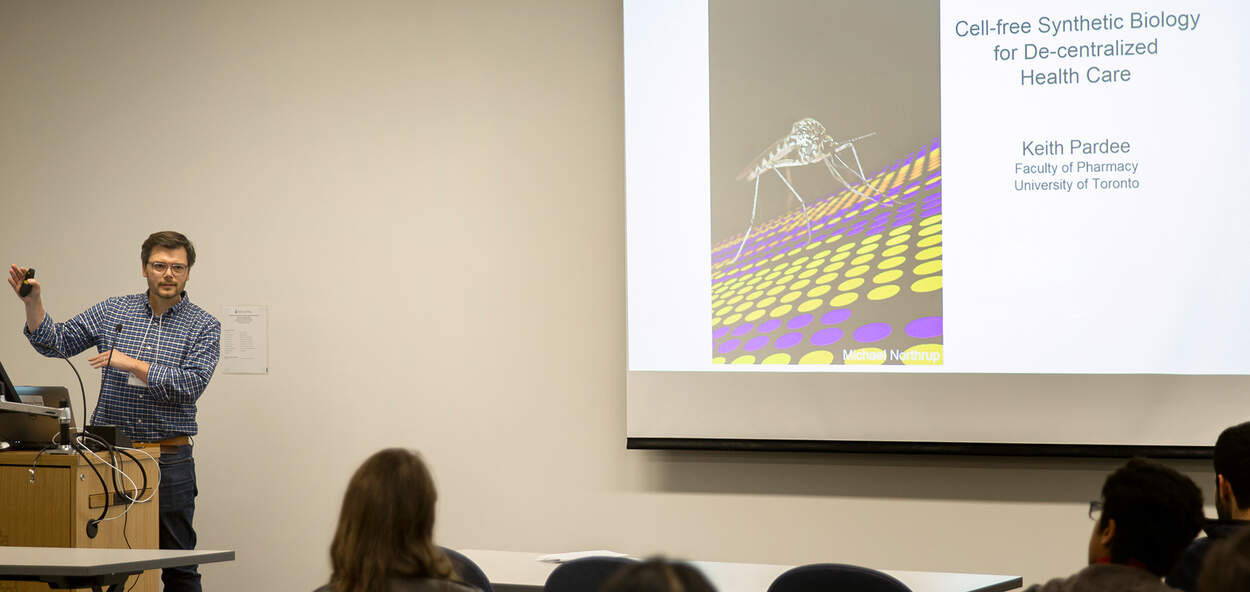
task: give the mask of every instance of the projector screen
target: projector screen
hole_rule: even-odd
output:
[[[1250,199],[1224,175],[1248,160],[1241,141],[1247,134],[1244,26],[1250,11],[1234,0],[1166,4],[1117,1],[988,4],[974,1],[747,2],[627,2],[624,8],[629,339],[628,432],[632,446],[665,446],[674,440],[811,442],[1066,446],[1077,453],[1120,447],[1181,450],[1209,446],[1220,429],[1239,420],[1250,361],[1241,348],[1250,332],[1243,308],[1250,298],[1239,227],[1250,212]]]

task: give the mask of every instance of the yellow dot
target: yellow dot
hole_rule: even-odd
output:
[[[837,248],[837,252],[842,253],[848,251],[856,246],[857,243],[855,241],[851,241],[842,245]]]
[[[900,290],[899,286],[892,284],[880,286],[868,292],[867,297],[871,300],[879,301],[887,299],[897,294]]]
[[[823,295],[830,291],[831,287],[827,285],[821,285],[814,288],[807,293],[807,297],[818,297]]]
[[[802,247],[797,247],[793,249],[792,249],[785,254],[788,256],[792,256],[797,255],[802,252]]]
[[[861,265],[866,263],[870,261],[875,258],[875,255],[870,253],[870,254],[861,255],[852,260],[851,263],[853,265]]]
[[[929,236],[941,232],[942,228],[942,224],[937,224],[923,229],[919,232],[919,236]]]
[[[922,247],[927,247],[938,244],[942,243],[942,237],[941,233],[936,235],[927,237],[917,242],[917,246]]]
[[[752,301],[757,299],[765,293],[761,290],[758,290],[746,296],[747,301]]]
[[[918,260],[923,261],[941,256],[942,250],[942,246],[934,246],[917,253],[916,258]]]
[[[795,282],[789,286],[791,290],[802,290],[811,283],[811,280],[806,279],[802,279]]]
[[[834,272],[839,269],[840,269],[846,265],[846,263],[842,261],[838,261],[830,264],[821,270],[825,272]]]
[[[746,301],[736,306],[734,309],[735,312],[743,312],[753,307],[754,305],[751,301]]]
[[[868,244],[877,242],[882,238],[883,234],[876,234],[866,238],[861,241],[862,244]]]
[[[809,312],[818,308],[823,305],[823,300],[819,299],[812,299],[806,301],[799,305],[798,310],[800,312]]]
[[[825,262],[824,258],[818,258],[813,260],[804,266],[807,269],[812,269],[817,268],[824,264]]]
[[[926,275],[937,272],[942,270],[942,260],[936,260],[934,261],[930,261],[916,266],[912,271],[917,275]]]
[[[794,266],[799,266],[809,260],[809,257],[805,256],[799,258],[792,262],[793,267]]]
[[[732,306],[725,306],[714,313],[719,316],[723,316],[732,312],[733,308]]]
[[[775,296],[781,292],[785,291],[786,287],[784,286],[775,286],[771,288],[765,293],[769,296]]]
[[[826,284],[832,281],[837,278],[839,274],[835,272],[833,272],[822,275],[814,281],[818,284]]]
[[[832,250],[826,249],[817,254],[812,257],[815,259],[823,259],[827,257],[832,254]]]
[[[729,299],[727,302],[728,305],[732,305],[737,303],[743,300],[743,296],[739,295],[738,295]]]
[[[745,320],[752,322],[762,317],[766,314],[766,311],[762,309],[757,309],[746,314]]]
[[[791,357],[788,353],[775,353],[765,358],[761,363],[764,364],[789,364]]]
[[[890,236],[896,236],[910,231],[913,225],[905,225],[900,227],[892,229],[889,233]]]
[[[927,226],[938,223],[942,220],[942,214],[937,214],[926,218],[920,221],[919,226]]]
[[[715,357],[712,361],[713,364],[725,364],[726,362],[726,358],[722,357]]]
[[[835,262],[839,262],[845,259],[850,256],[849,250],[848,252],[839,252],[829,259]]]
[[[844,292],[853,290],[861,286],[864,282],[864,278],[855,278],[853,279],[849,279],[839,284],[838,289]]]
[[[858,298],[858,293],[852,292],[847,292],[834,297],[830,302],[830,306],[836,308],[843,307],[855,302]]]
[[[799,361],[799,364],[823,365],[827,365],[832,363],[834,359],[833,353],[825,350],[815,350],[807,353],[802,356]]]
[[[809,269],[799,274],[799,278],[809,278],[819,272],[815,269]]]
[[[909,247],[906,245],[897,245],[892,247],[891,247],[882,252],[882,257],[892,257],[898,255],[907,251]]]
[[[823,242],[828,245],[832,245],[835,244],[845,236],[841,234],[836,234],[824,240]]]
[[[714,317],[712,321],[712,326],[714,327],[718,325],[721,321],[722,319],[719,317]]]
[[[880,245],[876,244],[866,244],[859,249],[855,252],[860,255],[873,252],[878,249]]]
[[[780,285],[785,285],[794,279],[794,275],[787,275],[776,280],[776,283]]]
[[[928,277],[918,280],[911,285],[912,291],[920,293],[932,292],[942,288],[942,276],[937,275]]]
[[[884,260],[878,264],[878,269],[890,269],[896,267],[900,265],[907,260],[905,257],[892,257]]]
[[[765,279],[770,280],[770,281],[775,279],[781,275],[780,271],[773,271],[773,272],[767,275]]]
[[[788,293],[781,297],[780,302],[784,303],[788,303],[792,302],[801,296],[801,292],[797,291],[788,292]]]
[[[865,265],[859,265],[848,270],[845,275],[848,277],[856,277],[863,274],[869,270],[869,266]]]
[[[736,313],[726,317],[723,321],[725,325],[732,325],[738,322],[742,318],[741,314]]]
[[[734,359],[732,363],[735,364],[754,364],[756,359],[754,355],[747,354]]]
[[[893,270],[887,271],[877,274],[873,279],[874,283],[881,284],[889,283],[895,281],[903,275],[903,271],[895,269]]]
[[[770,258],[769,261],[777,261],[781,259],[785,255],[780,253]]]
[[[910,238],[910,234],[904,234],[892,237],[886,242],[887,246],[891,246],[906,242]]]
[[[788,304],[784,304],[770,311],[769,316],[775,318],[783,316],[787,314],[792,310],[792,306]]]
[[[759,308],[766,308],[770,306],[778,300],[774,296],[769,296],[759,301],[756,305]]]
[[[906,349],[901,357],[904,365],[942,365],[943,348],[943,344],[919,344]]]

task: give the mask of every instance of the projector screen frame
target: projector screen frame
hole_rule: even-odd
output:
[[[1213,446],[1100,445],[937,442],[802,440],[709,438],[628,437],[626,449],[634,450],[823,453],[976,456],[1085,458],[1130,458],[1135,456],[1164,459],[1209,460],[1213,457]]]

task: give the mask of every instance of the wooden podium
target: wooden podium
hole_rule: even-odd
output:
[[[155,494],[145,503],[134,503],[127,516],[123,516],[127,503],[116,498],[109,507],[106,518],[119,518],[100,522],[96,538],[87,538],[86,523],[98,517],[107,500],[99,479],[86,460],[77,454],[55,454],[32,451],[0,451],[0,546],[157,549],[159,545],[159,503]],[[157,463],[143,454],[131,451],[146,470],[149,490],[138,495],[140,499],[146,498],[157,485],[159,468]],[[144,571],[133,588],[133,592],[158,592],[159,570]],[[42,583],[0,582],[0,592],[48,591],[48,586]],[[139,488],[143,486],[142,474],[135,462],[119,454],[120,466]],[[110,495],[114,490],[112,470],[87,454],[108,485]],[[147,451],[154,457],[159,457],[159,447]],[[119,477],[122,488],[131,487]]]

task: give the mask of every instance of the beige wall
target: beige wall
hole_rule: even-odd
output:
[[[177,228],[194,238],[201,254],[188,285],[192,299],[216,314],[226,304],[268,304],[271,370],[268,376],[217,375],[201,401],[198,445],[200,547],[237,549],[236,562],[204,568],[211,590],[310,590],[328,575],[326,552],[344,483],[356,464],[377,448],[396,445],[420,448],[432,463],[442,493],[438,537],[449,546],[545,551],[603,548],[716,560],[791,563],[841,561],[885,568],[1022,574],[1029,581],[1078,569],[1090,526],[1083,508],[1114,461],[1083,460],[632,452],[624,449],[624,246],[621,18],[619,2],[49,2],[0,2],[0,250],[6,260],[38,267],[50,312],[62,320],[107,295],[140,291],[137,245],[152,229]],[[19,383],[75,384],[63,363],[36,357],[20,337],[21,306],[11,299],[0,317],[0,356]],[[1178,464],[1210,489],[1205,463]],[[99,382],[80,356],[76,360],[93,394]]]

